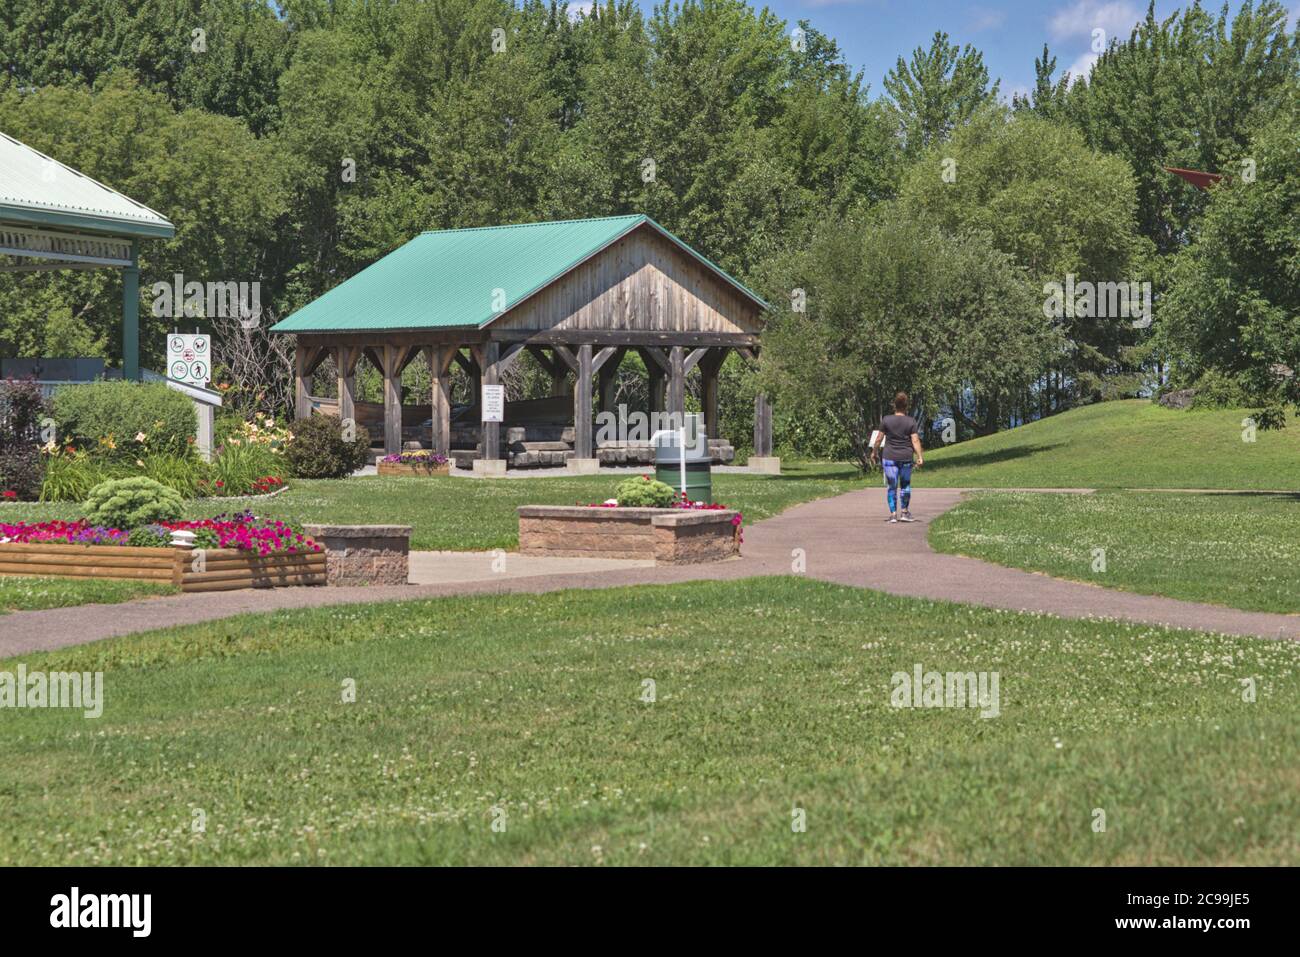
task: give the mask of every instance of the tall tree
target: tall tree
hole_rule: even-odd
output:
[[[957,125],[971,116],[980,105],[996,99],[1000,82],[989,83],[989,75],[981,52],[969,45],[958,48],[943,31],[936,31],[928,50],[916,47],[909,62],[900,57],[884,79],[884,88],[890,98],[896,114],[898,129],[909,155],[915,156],[933,144],[945,140]]]

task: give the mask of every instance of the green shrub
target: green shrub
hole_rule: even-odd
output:
[[[191,445],[197,425],[197,417],[191,400],[162,383],[139,383],[123,381],[108,381],[65,387],[55,394],[53,405],[61,445],[72,445],[105,459],[132,462],[148,453],[185,457],[191,455]]]
[[[58,451],[45,456],[45,472],[39,499],[44,502],[72,501],[83,502],[95,486],[110,479],[128,477],[129,473],[124,465],[95,459],[86,453]]]
[[[217,550],[220,546],[220,540],[218,534],[212,530],[204,528],[195,530],[192,545],[195,550]]]
[[[680,497],[673,487],[644,475],[624,480],[616,488],[615,497],[621,507],[648,507],[663,508],[672,507]]]
[[[369,431],[359,425],[355,427],[355,438],[351,441],[345,440],[342,422],[338,416],[315,414],[296,421],[292,428],[294,438],[288,445],[286,455],[294,475],[304,478],[343,478],[367,464],[370,441]]]
[[[127,545],[137,547],[167,547],[171,545],[170,530],[160,525],[152,524],[138,527],[131,530],[128,535]]]
[[[208,478],[210,468],[195,452],[180,456],[164,453],[149,453],[135,463],[140,474],[177,491],[184,498],[192,498],[198,494],[201,486]]]
[[[92,488],[83,506],[86,519],[93,524],[122,529],[131,529],[140,525],[177,520],[181,517],[182,499],[178,492],[144,476],[105,481]]]
[[[285,455],[275,453],[266,446],[228,443],[221,448],[211,464],[210,477],[205,493],[215,496],[230,496],[254,494],[254,483],[271,475],[282,480],[288,476],[289,466]]]

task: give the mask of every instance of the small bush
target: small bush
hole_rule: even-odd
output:
[[[137,547],[167,547],[171,545],[170,530],[161,525],[151,524],[132,529],[128,535],[127,545]]]
[[[202,484],[207,480],[210,466],[193,453],[180,456],[164,453],[148,453],[134,464],[141,474],[177,491],[183,498],[191,498],[197,495]]]
[[[648,507],[665,508],[672,507],[680,497],[674,488],[662,482],[643,476],[623,480],[616,488],[615,497],[621,507]]]
[[[93,524],[122,529],[130,529],[140,525],[179,520],[183,502],[178,492],[144,476],[104,481],[93,488],[83,506],[86,520]]]
[[[38,447],[33,445],[16,445],[0,451],[0,492],[6,493],[5,498],[14,498],[25,501],[34,501],[40,498],[44,477],[44,458]]]
[[[149,453],[188,457],[197,425],[196,413],[190,399],[161,383],[139,383],[123,381],[110,381],[65,387],[56,393],[53,405],[61,444],[74,446],[106,460],[132,461]]]
[[[315,414],[295,422],[292,429],[294,437],[288,445],[286,455],[294,475],[303,478],[343,478],[367,464],[370,441],[369,433],[364,427],[356,426],[354,440],[345,440],[342,422],[338,416]]]
[[[216,496],[231,496],[253,494],[260,491],[257,486],[260,480],[271,477],[281,481],[287,476],[289,469],[287,458],[263,445],[232,444],[228,443],[219,450],[212,463],[209,482],[205,488],[205,494]]]
[[[6,380],[0,383],[0,453],[16,448],[34,447],[42,443],[41,430],[41,420],[50,415],[49,405],[36,382],[29,380]]]
[[[106,462],[92,458],[88,453],[74,451],[59,450],[45,455],[45,472],[39,499],[44,502],[72,501],[83,502],[95,486],[110,479],[129,477],[125,465]]]

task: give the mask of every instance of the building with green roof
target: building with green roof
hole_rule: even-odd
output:
[[[601,407],[609,409],[614,373],[629,350],[639,352],[650,375],[651,411],[684,413],[686,374],[700,367],[705,422],[711,438],[717,436],[718,372],[730,349],[752,360],[757,356],[766,303],[755,293],[645,215],[424,232],[272,327],[296,339],[295,386],[297,414],[303,418],[315,407],[332,406],[344,419],[356,418],[355,377],[362,355],[383,375],[383,447],[391,454],[403,445],[402,370],[421,353],[426,357],[432,379],[427,432],[419,437],[444,455],[452,448],[450,385],[453,362],[484,386],[499,386],[503,372],[527,350],[559,385],[573,375],[573,470],[593,469],[593,392],[599,391]],[[475,469],[492,474],[504,470],[499,422],[479,422]],[[330,404],[310,396],[311,377],[328,357],[337,370],[337,398]],[[770,422],[756,421],[756,455],[770,455]],[[511,422],[508,402],[504,422]]]
[[[123,373],[128,380],[140,378],[138,317],[139,301],[138,242],[143,239],[173,237],[175,226],[160,214],[113,189],[0,132],[0,271],[16,272],[79,269],[118,268],[124,272],[122,329]]]

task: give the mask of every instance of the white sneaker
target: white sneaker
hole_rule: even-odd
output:
[[[898,523],[899,520],[895,512],[891,512],[888,519],[887,518],[887,523]]]
[[[917,520],[911,515],[909,510],[904,510],[901,514],[899,521],[906,523],[911,523]]]

